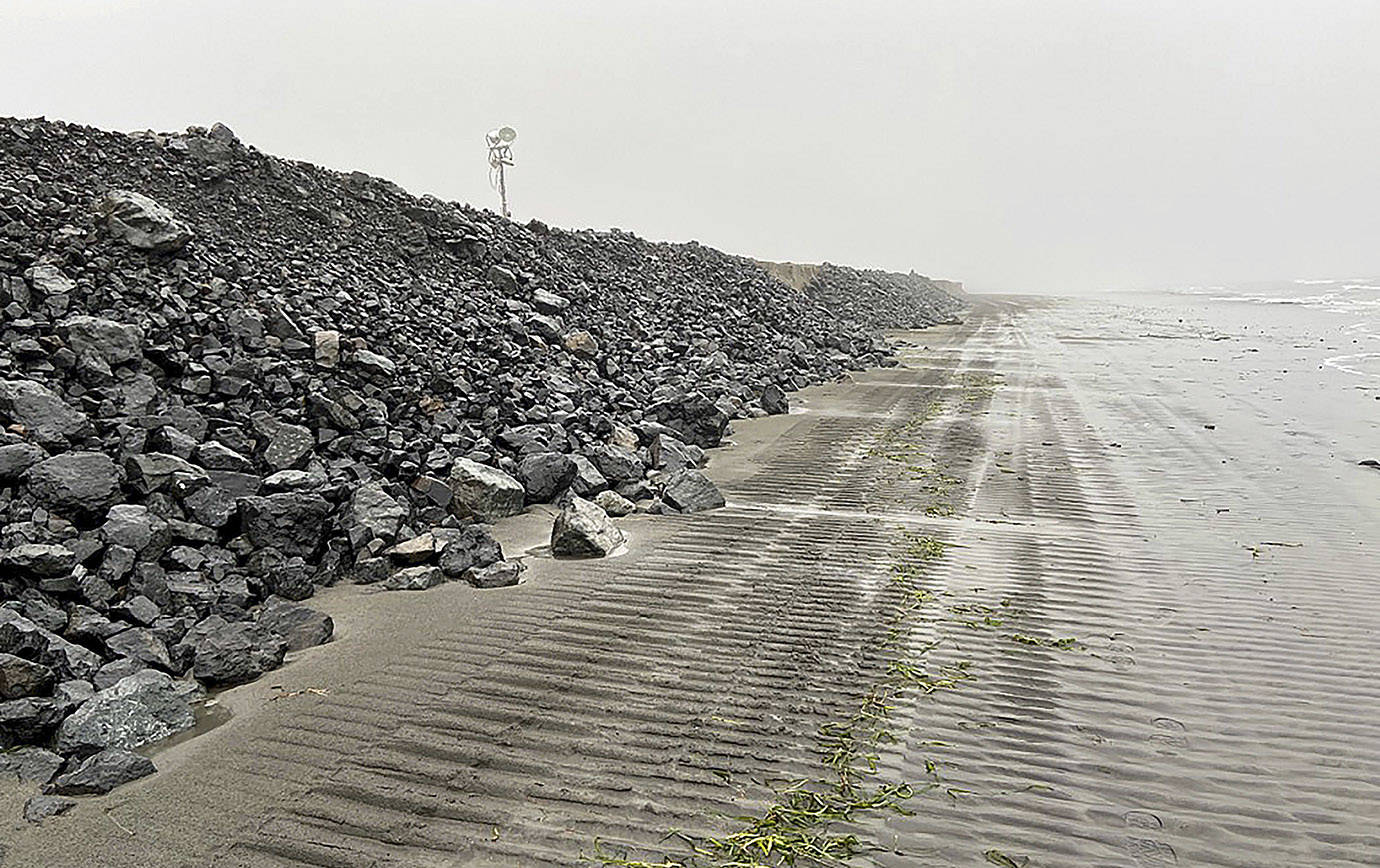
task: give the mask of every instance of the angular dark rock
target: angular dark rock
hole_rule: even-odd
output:
[[[572,494],[561,500],[561,509],[553,524],[550,543],[552,553],[559,557],[605,557],[624,542],[625,536],[612,522],[602,508],[595,504]]]
[[[0,652],[0,700],[9,700],[24,697],[49,694],[55,683],[55,675],[51,668],[8,653]]]
[[[774,384],[768,384],[763,390],[759,400],[762,409],[769,415],[777,415],[789,413],[789,401],[784,391],[778,386]]]
[[[25,803],[23,810],[23,815],[26,822],[40,824],[45,820],[61,815],[77,805],[76,800],[60,796],[46,795],[39,795],[31,796]]]
[[[73,770],[60,775],[44,788],[45,793],[61,795],[98,795],[107,793],[121,785],[153,774],[157,770],[152,760],[128,750],[109,748],[86,759]]]
[[[589,458],[605,478],[611,483],[615,485],[631,481],[640,481],[646,473],[646,466],[640,455],[628,448],[612,444],[605,444],[597,447],[590,453]]]
[[[78,315],[64,319],[59,325],[59,333],[64,335],[70,347],[79,355],[89,355],[96,356],[111,366],[136,362],[142,359],[143,332],[138,326],[94,316]]]
[[[310,557],[320,546],[325,534],[325,521],[331,510],[330,503],[315,494],[299,492],[286,492],[277,494],[241,498],[238,502],[240,519],[246,535],[255,546],[276,549],[287,556]]]
[[[330,616],[311,608],[273,595],[261,607],[257,620],[260,625],[282,637],[286,641],[288,652],[322,644],[330,640],[333,634],[333,621]]]
[[[0,446],[0,484],[12,482],[20,479],[29,468],[48,457],[46,452],[39,446],[29,443],[15,443],[7,445]]]
[[[251,681],[281,664],[288,645],[284,638],[261,624],[239,622],[226,624],[210,631],[195,644],[193,674],[200,681],[213,686],[230,686]]]
[[[648,408],[647,415],[676,431],[685,443],[703,448],[710,448],[719,446],[729,423],[729,417],[709,398],[697,391],[662,401]]]
[[[692,469],[680,471],[666,480],[662,496],[664,502],[681,513],[692,513],[721,507],[725,505],[725,500],[720,492],[703,472]]]
[[[460,578],[472,569],[481,569],[503,560],[504,556],[501,546],[488,532],[483,526],[472,524],[460,529],[457,534],[444,545],[439,560],[439,567],[447,577]]]
[[[119,498],[120,475],[115,463],[105,453],[90,451],[78,451],[58,455],[40,462],[29,469],[26,477],[30,490],[43,505],[59,512],[70,512],[86,515],[99,515]]]
[[[195,715],[188,700],[195,692],[165,673],[150,669],[144,669],[124,677],[113,685],[99,691],[62,722],[56,740],[57,751],[64,755],[85,755],[111,748],[132,749],[161,740],[195,726]]]
[[[62,756],[52,751],[37,747],[21,747],[0,753],[0,778],[16,779],[22,783],[46,784],[64,764]]]
[[[522,512],[525,504],[526,493],[521,483],[503,471],[463,458],[456,461],[447,483],[454,494],[450,511],[461,517],[472,517],[480,521],[490,522]]]
[[[122,239],[133,247],[159,254],[173,253],[185,246],[192,238],[191,232],[176,217],[171,210],[143,194],[128,190],[115,189],[108,192],[98,203],[98,211],[106,220],[111,234]]]
[[[517,478],[525,488],[527,503],[543,503],[551,501],[556,495],[570,486],[576,475],[576,465],[570,456],[554,452],[544,452],[526,455],[518,462]]]
[[[0,380],[0,422],[17,424],[28,430],[40,433],[40,439],[54,438],[75,441],[91,433],[92,427],[86,415],[69,404],[49,389],[38,383],[28,380]]]

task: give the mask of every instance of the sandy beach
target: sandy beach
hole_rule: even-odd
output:
[[[1380,473],[1357,463],[1380,454],[1375,393],[1332,365],[1310,334],[1287,340],[1284,327],[1164,297],[1089,301],[977,297],[965,324],[897,335],[901,364],[800,393],[792,414],[736,424],[732,445],[714,452],[708,471],[729,499],[727,508],[691,516],[628,518],[629,551],[606,561],[553,561],[541,553],[551,516],[545,507],[498,526],[506,550],[530,552],[525,584],[496,593],[451,584],[411,595],[338,587],[313,599],[336,619],[338,637],[256,682],[220,695],[229,721],[154,754],[161,772],[35,827],[18,819],[26,790],[0,789],[0,864],[60,866],[572,866],[600,852],[637,859],[679,859],[691,842],[728,834],[779,801],[783,781],[820,779],[820,726],[851,716],[900,661],[921,671],[888,715],[872,784],[909,784],[908,814],[861,812],[847,829],[862,841],[856,865],[1160,866],[1374,865],[1380,856],[1380,693],[1372,663],[1380,622],[1373,533],[1380,515]],[[925,603],[896,621],[898,552],[920,540],[943,552],[913,570]]]

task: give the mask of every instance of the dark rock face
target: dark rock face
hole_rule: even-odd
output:
[[[701,393],[689,393],[659,402],[648,409],[648,416],[664,424],[678,433],[685,443],[705,448],[711,448],[720,445],[730,419],[717,404]]]
[[[107,793],[119,785],[148,776],[156,771],[154,763],[145,757],[125,749],[109,749],[91,756],[71,771],[60,775],[44,788],[46,793],[61,795],[97,795]]]
[[[682,513],[689,513],[718,508],[725,505],[725,500],[715,485],[702,472],[692,469],[680,471],[668,479],[662,494],[664,503]]]
[[[700,467],[733,418],[777,411],[790,391],[889,360],[877,329],[946,321],[960,305],[924,278],[825,266],[803,292],[782,285],[751,261],[694,244],[651,243],[624,232],[567,231],[519,224],[463,206],[411,195],[384,180],[281,160],[247,147],[222,127],[170,135],[126,135],[42,120],[0,122],[0,650],[12,699],[0,699],[0,744],[47,740],[78,707],[147,669],[232,684],[277,665],[282,651],[329,633],[327,620],[291,604],[337,581],[384,581],[401,565],[422,585],[440,576],[490,587],[515,583],[522,570],[475,521],[495,521],[570,490],[621,510],[629,497],[645,504],[678,472]]]
[[[544,452],[526,455],[518,462],[517,477],[525,489],[527,503],[542,503],[552,501],[557,494],[569,487],[575,479],[577,469],[573,460],[570,456],[554,452]]]
[[[447,577],[458,578],[475,569],[481,569],[502,561],[504,557],[501,546],[481,525],[466,525],[442,549],[439,561],[440,567]]]
[[[31,696],[48,694],[54,685],[55,676],[51,668],[7,653],[0,653],[0,700],[8,700]]]
[[[451,505],[453,512],[463,517],[472,517],[479,521],[490,522],[522,512],[527,495],[521,483],[502,471],[464,458],[455,462],[449,480],[449,486],[454,494]]]
[[[27,474],[29,490],[41,504],[56,511],[88,515],[99,515],[119,497],[119,471],[113,460],[101,452],[81,451],[63,454],[41,461],[30,468]]]
[[[32,747],[22,747],[0,753],[0,778],[10,777],[24,783],[46,784],[57,772],[65,762],[59,754],[42,748]]]
[[[258,615],[258,624],[283,638],[289,652],[322,644],[330,640],[333,634],[334,624],[330,616],[308,607],[274,596],[265,602]]]
[[[229,686],[251,681],[281,664],[287,648],[287,640],[263,625],[246,622],[224,623],[208,632],[195,643],[193,674],[199,680],[210,685]]]
[[[187,688],[178,684],[167,674],[146,668],[120,679],[117,683],[96,693],[63,722],[58,732],[57,750],[64,755],[84,755],[110,748],[134,749],[195,726],[195,717],[187,698]]]
[[[27,800],[23,809],[23,816],[26,821],[32,823],[38,823],[66,812],[77,805],[76,800],[59,796],[43,795],[36,795]]]
[[[565,557],[602,557],[608,555],[624,542],[624,535],[613,523],[603,509],[596,504],[571,494],[562,503],[562,507],[553,524],[551,536],[551,550],[554,555]]]

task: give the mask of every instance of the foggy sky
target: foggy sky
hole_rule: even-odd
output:
[[[976,289],[1059,292],[1242,280],[1380,274],[1380,3],[1373,0],[1222,0],[1073,2],[1069,0],[899,0],[879,2],[581,0],[382,2],[198,2],[194,0],[0,0],[0,115],[43,116],[117,129],[174,129],[221,120],[263,151],[391,178],[410,190],[496,209],[481,140],[486,129],[506,122],[520,131],[509,185],[515,217],[570,227],[621,227],[655,239],[693,240],[760,258],[873,266],[957,278]]]

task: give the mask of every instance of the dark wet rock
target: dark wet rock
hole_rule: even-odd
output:
[[[569,487],[578,495],[586,497],[608,487],[608,481],[593,463],[586,457],[582,455],[572,455],[571,459],[576,471]]]
[[[180,222],[171,210],[144,194],[128,190],[116,189],[108,192],[98,203],[98,212],[104,218],[112,235],[120,238],[133,247],[158,254],[175,253],[192,239],[191,231]]]
[[[763,390],[759,400],[762,409],[769,415],[777,415],[789,413],[789,402],[785,392],[775,384],[768,384]]]
[[[41,794],[30,797],[25,803],[23,810],[23,815],[26,822],[40,824],[45,820],[61,815],[77,805],[76,800],[60,796],[46,795]]]
[[[385,581],[383,586],[389,590],[426,590],[444,583],[446,578],[440,568],[427,565],[401,568],[395,572]]]
[[[503,446],[522,455],[538,453],[561,452],[565,450],[568,442],[568,436],[563,426],[555,423],[534,423],[508,429],[500,433],[496,439]]]
[[[71,512],[88,515],[100,514],[118,499],[120,476],[116,464],[105,453],[90,451],[77,451],[58,455],[40,462],[29,469],[27,479],[30,490],[42,505],[60,512]]]
[[[65,546],[33,543],[26,543],[14,547],[0,557],[0,565],[34,578],[43,578],[67,575],[71,572],[77,561],[75,553]]]
[[[65,337],[71,349],[80,356],[96,356],[109,366],[138,362],[142,357],[143,334],[141,329],[137,326],[95,316],[77,315],[63,320],[59,325],[59,333]]]
[[[151,452],[128,457],[124,464],[127,482],[141,494],[146,495],[160,491],[168,491],[179,498],[209,484],[209,478],[205,470],[174,454]]]
[[[447,577],[458,578],[463,576],[472,569],[481,569],[503,560],[504,556],[501,546],[483,526],[472,524],[460,529],[445,545],[441,552],[439,563],[440,568]]]
[[[388,542],[395,538],[408,517],[408,510],[387,493],[382,484],[376,482],[360,486],[353,492],[344,514],[342,524],[352,543],[357,547],[375,538]]]
[[[193,674],[199,681],[216,686],[229,686],[251,681],[281,664],[287,648],[287,641],[264,625],[246,622],[226,624],[210,631],[195,644]]]
[[[151,630],[143,627],[131,627],[113,635],[105,640],[106,648],[111,654],[130,658],[148,666],[156,667],[165,671],[174,671],[166,644]]]
[[[264,603],[258,614],[258,624],[280,636],[286,641],[288,652],[323,644],[332,638],[334,625],[330,616],[309,607],[273,595]]]
[[[624,535],[613,523],[603,509],[596,504],[573,495],[569,495],[561,501],[561,509],[554,521],[551,536],[551,550],[554,555],[562,557],[603,557],[614,551],[624,540]]]
[[[703,448],[711,448],[720,445],[729,422],[729,417],[716,403],[703,394],[695,392],[664,400],[648,408],[647,415],[676,431],[683,442]]]
[[[527,503],[543,503],[551,501],[557,494],[569,487],[574,480],[577,471],[576,466],[571,456],[554,452],[545,452],[526,455],[518,462],[517,478],[525,488]]]
[[[523,512],[527,494],[521,483],[503,471],[463,458],[456,461],[449,478],[448,484],[454,495],[451,505],[452,512],[461,517],[472,517],[480,521],[490,522]]]
[[[99,691],[66,719],[59,728],[56,743],[57,750],[64,755],[85,755],[111,748],[132,749],[161,740],[195,726],[195,716],[188,698],[196,695],[188,686],[157,670],[143,669],[121,679],[113,685]]]
[[[649,450],[652,456],[653,466],[669,474],[673,474],[682,470],[698,468],[704,461],[705,451],[696,446],[686,444],[670,435],[658,434],[653,439]]]
[[[17,780],[22,783],[46,784],[64,764],[62,756],[52,751],[37,747],[20,747],[0,753],[0,779],[8,778]]]
[[[48,457],[46,452],[39,446],[29,443],[14,443],[0,446],[0,484],[12,482],[20,480],[29,468]]]
[[[287,556],[312,556],[324,539],[326,518],[331,512],[330,503],[315,494],[303,492],[285,492],[270,495],[241,498],[238,502],[240,519],[247,537],[256,546],[275,549]]]
[[[636,508],[634,502],[612,490],[606,490],[598,493],[591,501],[597,505],[611,517],[622,517],[633,513]]]
[[[156,558],[171,544],[172,536],[168,522],[150,511],[146,505],[136,504],[119,504],[110,508],[101,527],[101,534],[107,543],[127,548],[144,558]]]
[[[39,436],[40,442],[50,442],[66,440],[75,441],[92,432],[91,424],[86,415],[69,404],[51,390],[40,384],[29,380],[0,380],[0,422],[17,424]]]
[[[279,420],[266,412],[260,412],[253,415],[253,424],[263,441],[262,458],[269,468],[274,471],[296,468],[312,454],[315,444],[315,438],[309,428]]]
[[[10,609],[0,606],[0,652],[7,653],[37,662],[52,669],[60,678],[84,678],[94,673],[102,663],[98,655],[51,632],[42,628]]]
[[[46,695],[51,692],[55,682],[55,674],[51,668],[8,653],[0,652],[0,700],[8,700],[37,695]]]
[[[62,720],[65,708],[51,697],[22,697],[12,700],[0,701],[0,750],[21,745],[44,743]]]
[[[646,465],[640,456],[633,450],[622,446],[611,444],[605,444],[595,448],[590,454],[589,458],[609,483],[616,485],[631,481],[640,481],[646,473]]]
[[[46,793],[61,795],[97,795],[107,793],[121,785],[153,774],[156,770],[154,763],[146,757],[125,749],[109,749],[96,754],[81,762],[74,770],[60,775],[44,788]]]
[[[691,469],[678,472],[667,479],[662,494],[663,501],[669,506],[682,513],[691,513],[718,508],[725,505],[725,499],[715,485],[700,471]]]
[[[524,568],[520,561],[504,561],[469,571],[466,575],[466,580],[475,588],[488,589],[512,586],[519,583]]]

